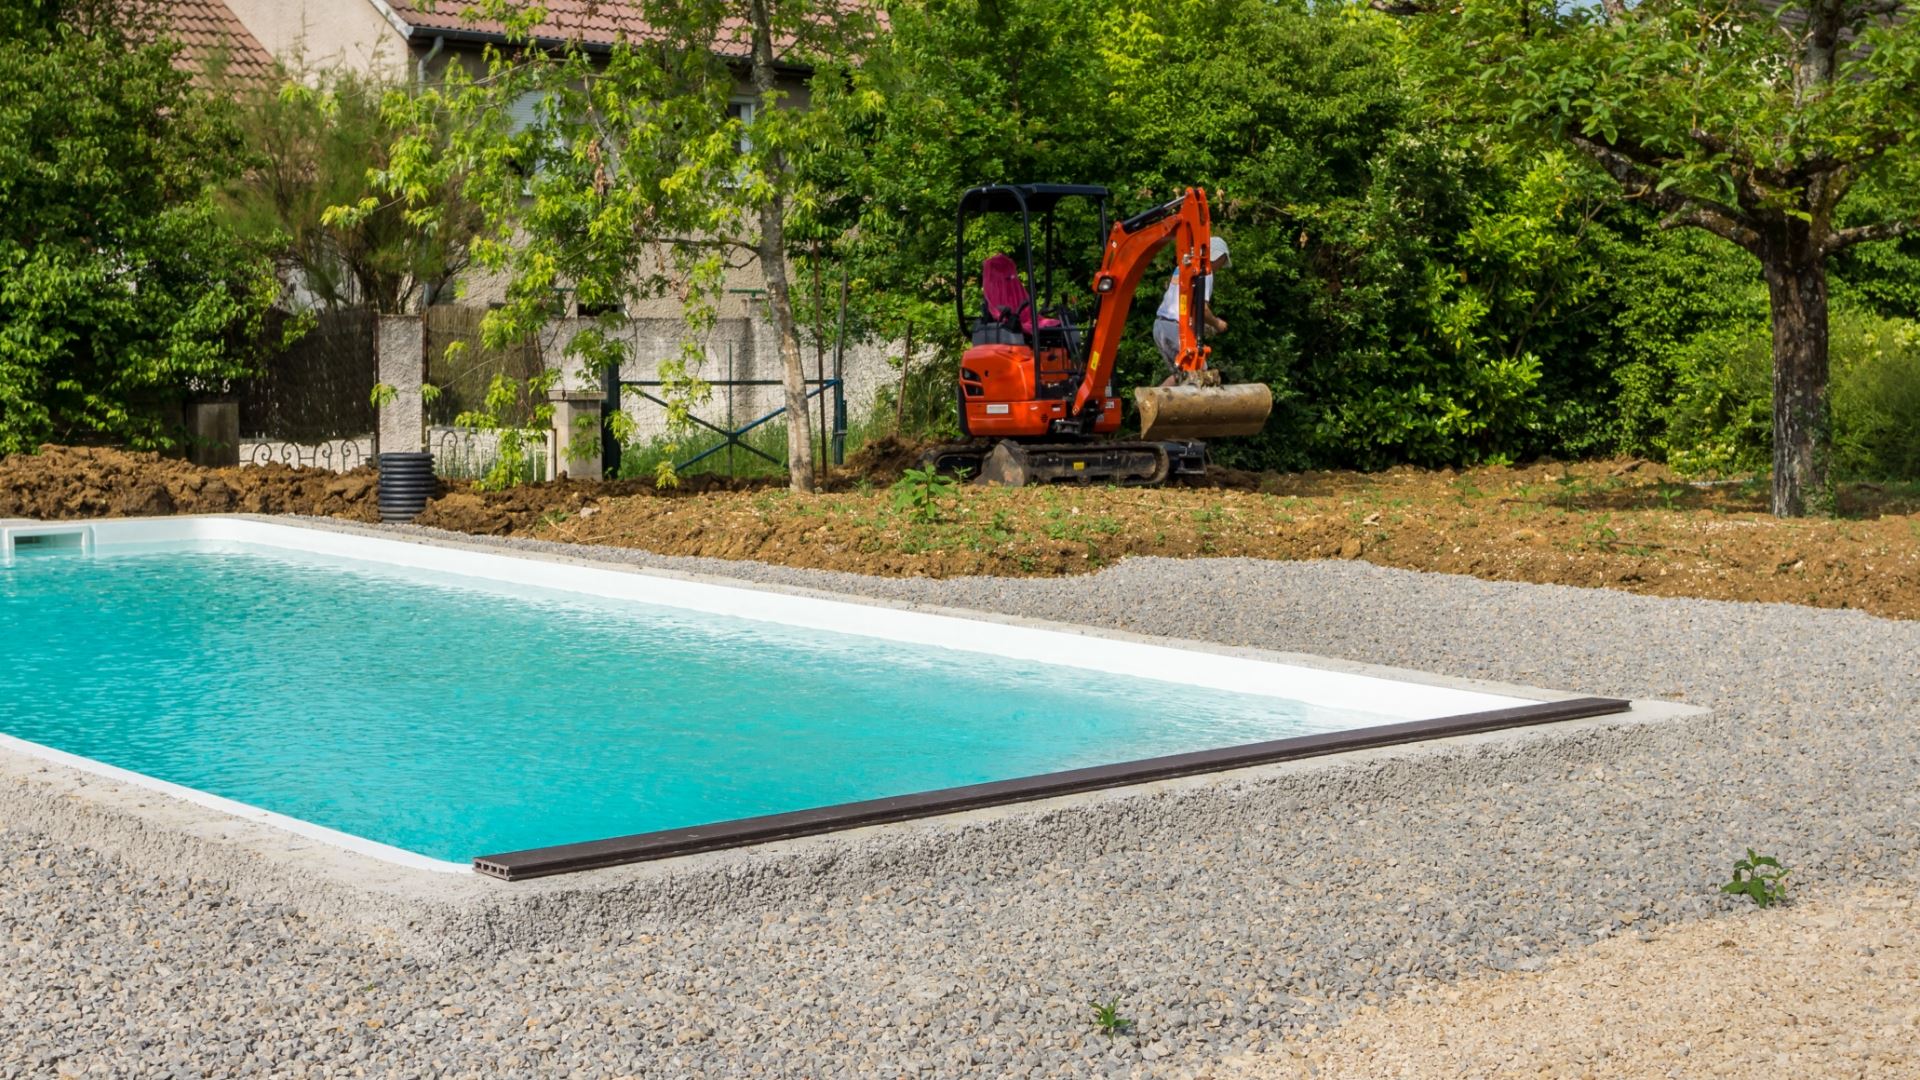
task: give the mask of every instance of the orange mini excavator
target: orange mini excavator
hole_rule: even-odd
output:
[[[956,308],[962,333],[972,341],[960,364],[957,393],[960,430],[973,441],[930,450],[922,464],[1006,485],[1068,481],[1147,485],[1205,472],[1205,438],[1257,434],[1272,410],[1272,391],[1262,384],[1223,386],[1208,365],[1210,348],[1200,344],[1205,276],[1211,273],[1209,208],[1204,192],[1190,188],[1174,200],[1108,226],[1109,191],[1096,185],[990,185],[968,190],[959,202],[956,251]],[[1175,385],[1135,389],[1142,438],[1129,441],[1110,438],[1121,427],[1122,405],[1112,386],[1114,363],[1136,292],[1156,255],[1172,244],[1180,300],[1178,378]],[[1053,288],[1063,216],[1096,223],[1106,246],[1092,280],[1093,310],[1083,324]],[[968,258],[969,228],[1024,253],[1025,279],[1013,257],[998,251],[982,261],[979,293],[973,293]],[[1040,276],[1034,275],[1036,231],[1041,244]],[[978,313],[968,310],[972,294],[984,301]]]

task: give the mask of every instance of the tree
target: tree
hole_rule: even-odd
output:
[[[0,296],[0,454],[30,451],[46,440],[114,439],[143,447],[169,447],[182,437],[176,407],[184,394],[245,375],[263,351],[263,322],[279,290],[269,261],[255,256],[226,225],[213,194],[237,170],[239,143],[227,113],[173,64],[176,52],[129,3],[41,1],[0,7]]]
[[[789,228],[810,216],[817,201],[800,165],[820,147],[834,145],[832,114],[786,102],[782,75],[838,78],[874,25],[864,10],[831,0],[649,0],[635,4],[649,32],[591,52],[577,39],[555,40],[544,6],[511,0],[484,0],[467,10],[505,26],[508,46],[487,48],[481,76],[452,66],[442,88],[406,98],[388,95],[389,114],[400,130],[381,184],[418,227],[442,220],[426,194],[452,180],[485,223],[471,248],[476,264],[509,277],[506,305],[489,313],[482,332],[491,346],[538,334],[553,318],[556,294],[570,289],[583,312],[600,312],[563,349],[576,377],[591,377],[626,358],[622,311],[628,303],[672,292],[683,301],[687,330],[680,356],[662,363],[673,420],[681,420],[704,389],[696,375],[729,268],[757,262],[763,274],[783,359],[791,487],[810,492],[814,483],[803,361],[787,271]],[[753,109],[731,109],[744,76],[752,91]],[[545,384],[568,375],[556,367]]]
[[[462,204],[452,183],[428,191],[423,201],[441,205],[430,228],[415,227],[400,204],[375,202],[366,213],[328,214],[331,207],[360,205],[371,193],[370,177],[389,168],[388,150],[394,136],[382,105],[387,94],[409,95],[411,87],[391,84],[348,70],[309,70],[296,61],[279,84],[223,86],[240,103],[237,121],[248,152],[247,168],[226,193],[240,230],[273,252],[284,276],[312,301],[328,308],[365,305],[387,314],[415,311],[442,295],[467,264],[466,248],[476,226],[471,208]]]
[[[1920,150],[1912,136],[1920,127],[1920,9],[1912,0],[1732,0],[1706,5],[1683,0],[1601,0],[1597,6],[1538,0],[1467,0],[1441,5],[1419,0],[1375,0],[1375,8],[1419,16],[1414,32],[1430,90],[1453,100],[1465,117],[1557,140],[1580,151],[1634,200],[1659,211],[1666,226],[1704,229],[1757,259],[1770,299],[1773,363],[1773,511],[1795,517],[1826,505],[1829,489],[1829,261],[1857,245],[1891,239],[1920,227]],[[1865,184],[1898,198],[1850,199]]]

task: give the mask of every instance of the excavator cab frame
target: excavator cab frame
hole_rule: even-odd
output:
[[[975,337],[980,320],[992,321],[984,307],[978,318],[969,315],[970,282],[977,281],[978,271],[969,267],[968,226],[970,219],[991,215],[1020,215],[1022,269],[1034,320],[1032,331],[1023,331],[1029,346],[1037,346],[1049,301],[1053,301],[1053,318],[1064,322],[1065,304],[1054,291],[1055,271],[1061,261],[1057,209],[1070,198],[1089,201],[1098,217],[1098,236],[1103,239],[1109,231],[1111,192],[1099,185],[1032,184],[1028,185],[991,185],[970,189],[961,197],[956,216],[955,274],[955,304],[961,338]],[[1034,222],[1036,214],[1041,220],[1042,255],[1036,276]]]

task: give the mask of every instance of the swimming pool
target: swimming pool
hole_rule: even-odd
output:
[[[1399,681],[1228,654],[589,564],[242,518],[184,518],[0,531],[1,731],[11,746],[241,813],[264,812],[282,826],[410,866],[531,877],[1362,746],[1625,709],[1603,699],[1551,702]]]

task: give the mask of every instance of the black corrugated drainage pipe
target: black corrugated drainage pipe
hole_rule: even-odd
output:
[[[433,455],[429,452],[381,453],[378,457],[379,482],[378,489],[378,504],[382,522],[410,522],[423,511],[429,499],[438,492],[438,480],[433,471]]]

